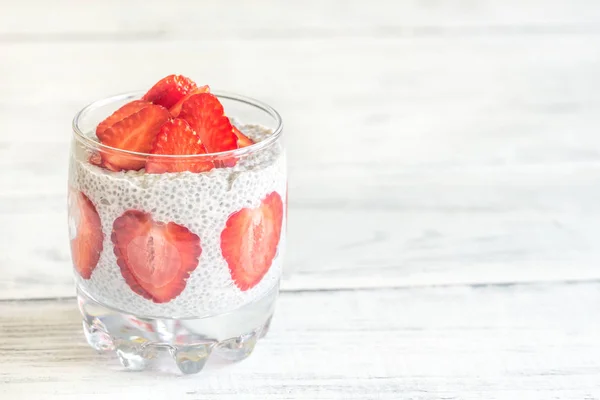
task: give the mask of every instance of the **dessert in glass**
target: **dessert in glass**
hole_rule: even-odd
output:
[[[168,353],[183,373],[198,373],[212,355],[239,361],[251,353],[256,343],[268,330],[277,298],[285,243],[287,204],[286,162],[282,136],[282,122],[278,113],[268,105],[243,96],[212,91],[180,75],[169,75],[145,92],[126,93],[98,101],[86,107],[75,116],[73,123],[74,134],[70,156],[68,204],[69,233],[79,307],[82,315],[84,332],[90,346],[99,351],[114,351],[125,368],[136,370],[144,369],[152,360],[162,360],[159,354]]]

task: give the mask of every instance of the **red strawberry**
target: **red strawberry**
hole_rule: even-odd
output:
[[[123,170],[127,168],[121,168],[121,166],[117,165],[113,165],[109,162],[105,160],[102,160],[100,166],[101,166],[109,170],[114,172],[118,172]],[[140,157],[140,161],[142,160]]]
[[[165,123],[161,128],[159,133],[156,137],[150,154],[169,155],[188,155],[205,154],[206,150],[204,146],[197,135],[185,120],[177,118]],[[204,160],[198,161],[192,158],[176,159],[168,159],[157,157],[149,157],[146,164],[146,172],[151,173],[178,172],[186,171],[197,172],[209,171],[214,168],[213,162]]]
[[[257,285],[267,272],[275,256],[280,238],[283,214],[283,205],[280,195],[276,192],[272,192],[264,198],[259,208],[243,208],[230,216],[221,235],[221,251],[228,264],[232,279],[241,291],[245,291]]]
[[[136,100],[126,104],[120,108],[104,120],[97,126],[96,130],[96,134],[98,138],[102,141],[102,136],[105,131],[116,123],[122,120],[139,111],[143,108],[151,104],[151,103],[144,101]]]
[[[151,102],[155,104],[160,105],[166,108],[170,108],[196,88],[196,83],[188,78],[181,75],[170,75],[157,82],[142,98],[142,100]]]
[[[70,243],[73,263],[76,270],[82,278],[89,279],[99,260],[103,247],[103,237],[100,218],[93,203],[83,193],[71,190],[69,194],[69,227],[71,239]]]
[[[154,221],[150,214],[135,210],[128,210],[114,221],[111,239],[114,245],[114,252],[117,258],[117,263],[126,282],[134,292],[157,303],[163,303],[168,302],[178,296],[184,289],[189,276],[196,268],[202,251],[199,237],[184,227],[173,222],[165,223]]]
[[[206,86],[199,87],[190,92],[189,94],[184,97],[171,107],[169,109],[170,112],[173,117],[178,117],[181,111],[183,103],[193,95],[203,93],[207,93],[211,92],[209,86],[205,85]]]
[[[233,131],[237,138],[237,144],[239,148],[241,148],[249,146],[255,143],[252,140],[246,136],[238,129],[234,126],[233,127]]]
[[[236,141],[238,148],[246,147],[255,143],[246,136],[238,129],[233,125],[232,126],[233,133],[236,135]],[[215,160],[215,164],[219,167],[234,167],[237,162],[237,158],[233,157],[230,157],[218,160]]]
[[[101,132],[97,130],[97,134],[102,144],[123,150],[127,150],[135,152],[146,153],[150,151],[152,144],[162,125],[170,119],[170,114],[166,109],[160,106],[147,103],[143,107],[136,112],[113,124],[108,128]],[[145,163],[145,159],[143,156],[125,155],[113,150],[102,150],[101,154],[104,166],[112,170],[138,170],[144,167]]]
[[[94,152],[89,155],[89,159],[90,164],[101,167],[102,165],[102,159],[99,152]]]
[[[224,114],[224,110],[217,97],[209,93],[202,93],[193,95],[183,103],[179,118],[185,119],[198,135],[209,153],[219,152],[236,149],[237,148],[237,138],[233,131],[232,125],[229,120]]]

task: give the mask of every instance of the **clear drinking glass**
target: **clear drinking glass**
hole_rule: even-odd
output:
[[[224,106],[225,113],[240,130],[257,142],[247,147],[220,153],[186,156],[152,155],[121,150],[100,144],[95,137],[96,126],[119,107],[144,95],[140,92],[121,95],[98,101],[81,110],[74,118],[69,174],[69,230],[79,306],[83,319],[84,332],[90,346],[99,351],[114,351],[125,368],[141,370],[164,349],[183,373],[195,373],[201,370],[212,353],[230,360],[241,360],[251,353],[256,343],[268,331],[278,293],[285,242],[287,211],[287,182],[281,118],[273,108],[258,101],[233,94],[214,92]],[[147,172],[144,168],[149,159],[156,165],[177,165],[182,172]],[[189,165],[207,165],[216,167],[201,173],[185,171]],[[119,171],[111,167],[115,160],[133,170]]]

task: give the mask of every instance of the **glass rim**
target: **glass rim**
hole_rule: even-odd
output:
[[[187,160],[194,159],[232,157],[236,157],[254,153],[269,146],[278,140],[282,133],[283,127],[283,122],[279,113],[272,107],[265,103],[253,98],[226,91],[211,91],[216,97],[240,102],[262,110],[274,118],[277,125],[271,134],[265,139],[251,145],[245,147],[219,152],[201,154],[185,155],[175,155],[153,154],[121,149],[103,144],[95,140],[83,133],[79,126],[83,116],[89,111],[119,100],[141,98],[145,91],[131,91],[103,98],[90,103],[77,112],[72,121],[72,128],[76,139],[93,148],[103,149],[106,151],[118,153],[134,157],[151,157],[161,159],[185,159]]]

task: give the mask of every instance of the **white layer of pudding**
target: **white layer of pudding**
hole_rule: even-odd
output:
[[[228,218],[231,214],[245,207],[253,208],[259,206],[262,199],[275,190],[286,205],[286,167],[285,154],[277,144],[240,160],[234,168],[216,168],[208,172],[198,173],[185,172],[179,173],[147,174],[143,171],[112,172],[89,163],[88,157],[75,150],[72,155],[70,185],[84,193],[94,204],[100,217],[104,236],[103,249],[98,263],[89,280],[83,279],[76,274],[79,286],[97,301],[126,312],[138,315],[173,317],[197,317],[231,311],[261,297],[277,284],[281,275],[283,250],[285,246],[286,216],[284,212],[281,237],[277,253],[268,272],[257,285],[246,291],[241,291],[232,280],[229,268],[221,253],[220,236]],[[133,292],[123,278],[114,253],[111,235],[114,221],[126,211],[133,209],[150,213],[155,221],[172,222],[184,226],[200,237],[202,250],[198,266],[189,277],[185,288],[179,296],[166,303],[156,303]],[[241,125],[241,130],[255,141],[263,139],[271,133],[268,129],[254,125]]]

